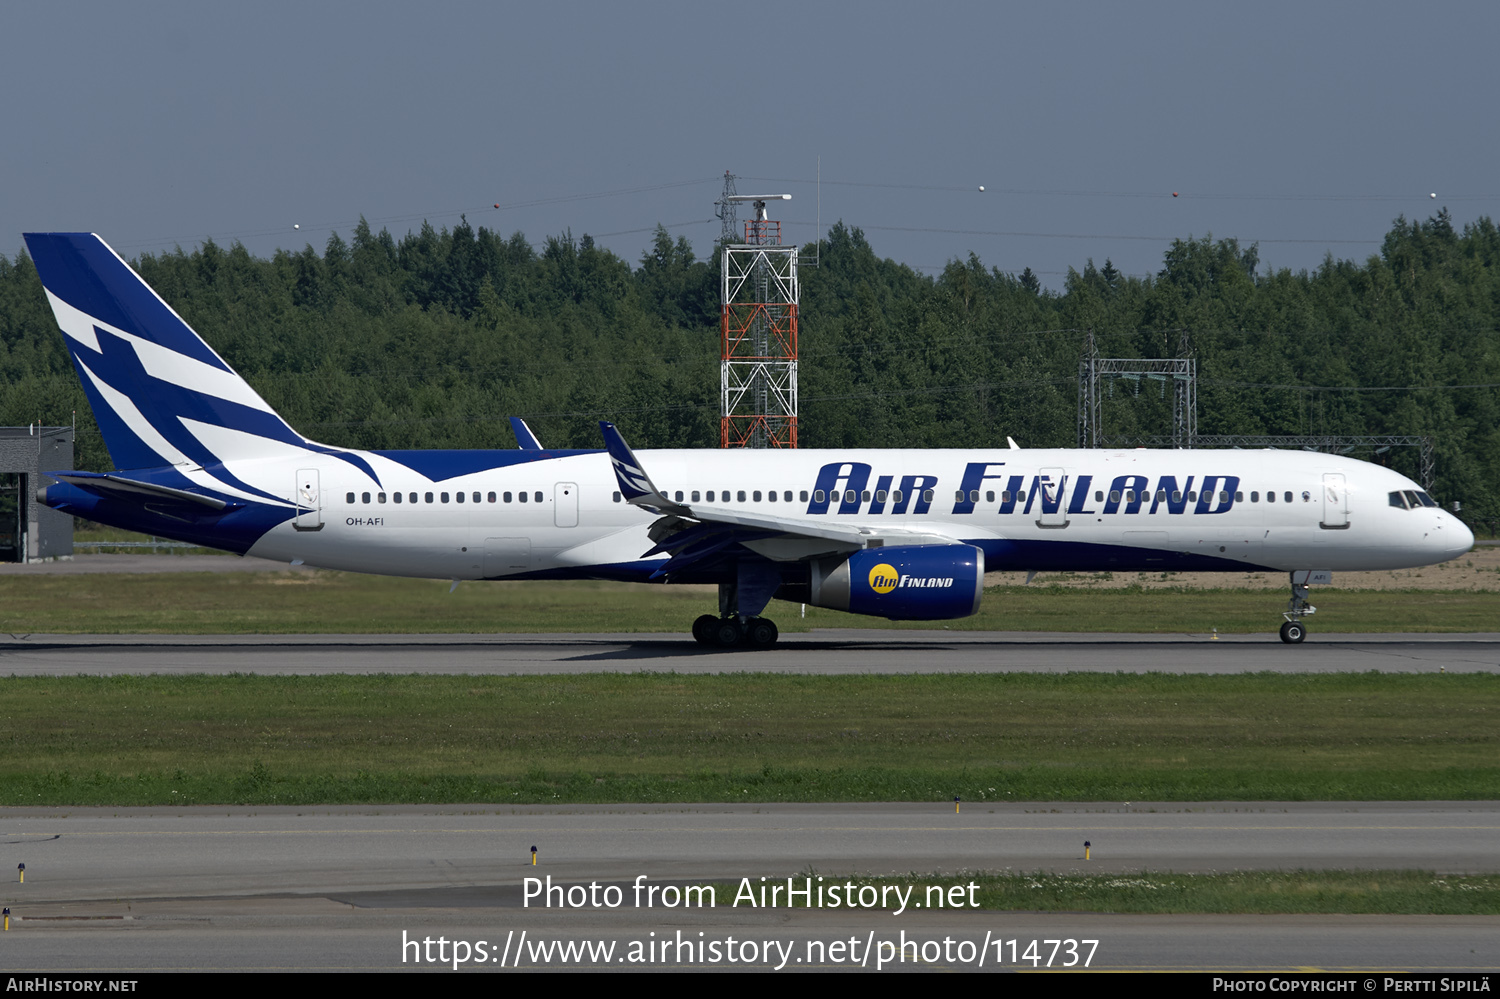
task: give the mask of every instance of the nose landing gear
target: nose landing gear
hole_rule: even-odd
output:
[[[1298,583],[1296,577],[1298,573],[1291,573],[1291,597],[1288,602],[1287,609],[1283,614],[1285,621],[1279,630],[1280,638],[1284,643],[1293,644],[1301,643],[1306,638],[1306,630],[1301,618],[1314,614],[1317,609],[1308,602],[1309,589],[1306,582]]]

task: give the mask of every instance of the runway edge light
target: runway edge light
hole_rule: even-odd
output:
[[[532,866],[536,866],[537,862],[537,848],[534,844],[530,849]]]
[[[1085,849],[1085,860],[1087,861],[1091,859],[1091,845],[1090,841],[1085,841],[1084,845]]]

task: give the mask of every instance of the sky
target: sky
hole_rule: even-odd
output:
[[[1493,45],[1500,32],[1500,6],[1492,2],[1364,3],[691,3],[60,3],[0,6],[0,252],[15,256],[25,230],[95,230],[126,256],[239,240],[255,255],[324,246],[332,230],[347,236],[361,216],[393,233],[468,221],[542,244],[549,235],[586,233],[634,264],[660,222],[705,254],[721,231],[714,209],[729,170],[740,194],[791,193],[775,210],[787,242],[808,243],[837,219],[862,228],[877,253],[930,273],[971,254],[1007,273],[1030,267],[1053,289],[1089,259],[1137,275],[1156,272],[1172,239],[1208,236],[1258,243],[1262,268],[1316,268],[1327,255],[1364,261],[1399,214],[1422,219],[1447,206],[1458,224],[1500,213],[1500,131],[1495,122]]]

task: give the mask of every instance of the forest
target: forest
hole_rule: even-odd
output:
[[[859,227],[838,223],[818,247],[802,248],[799,438],[803,447],[1003,447],[1008,435],[1027,447],[1075,446],[1078,363],[1091,331],[1101,357],[1174,357],[1185,337],[1198,363],[1198,430],[1204,434],[1429,434],[1435,442],[1437,499],[1463,502],[1463,518],[1488,535],[1500,524],[1500,232],[1487,216],[1457,227],[1445,209],[1424,221],[1395,219],[1378,253],[1361,262],[1328,258],[1313,272],[1263,269],[1256,246],[1210,237],[1176,239],[1150,277],[1125,277],[1108,261],[1069,270],[1062,291],[1044,290],[1033,273],[1004,274],[971,255],[930,276],[878,255]],[[521,232],[507,236],[463,221],[450,229],[426,225],[399,238],[362,222],[346,237],[260,259],[238,244],[139,256],[131,266],[301,433],[329,444],[365,448],[513,448],[507,417],[523,415],[548,447],[600,447],[597,419],[615,420],[635,447],[714,447],[718,438],[718,253],[700,259],[688,241],[661,228],[636,263],[565,232],[535,247]],[[0,425],[77,423],[77,466],[104,471],[111,466],[30,259],[0,255]],[[1102,400],[1105,435],[1169,433],[1171,390],[1150,382],[1116,382]],[[1417,476],[1415,448],[1365,456]]]

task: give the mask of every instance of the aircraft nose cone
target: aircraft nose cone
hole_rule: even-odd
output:
[[[1451,551],[1450,558],[1455,558],[1468,552],[1474,545],[1475,537],[1471,529],[1456,518],[1449,516],[1452,522],[1444,533],[1450,535],[1447,539],[1447,544]]]

